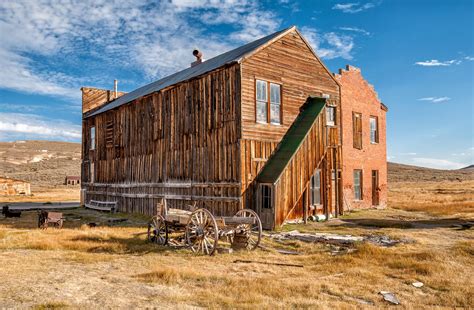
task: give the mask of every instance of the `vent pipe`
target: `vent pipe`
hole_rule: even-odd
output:
[[[115,78],[114,80],[114,99],[117,99],[118,95],[118,82]]]
[[[201,63],[202,63],[202,56],[203,56],[201,52],[199,50],[195,49],[193,52],[193,54],[196,58],[196,61],[195,61],[191,63],[191,67],[193,67]]]

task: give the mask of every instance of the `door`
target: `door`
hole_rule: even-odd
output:
[[[274,220],[275,216],[274,211],[275,211],[274,206],[274,190],[273,192],[274,187],[270,184],[259,184],[257,196],[257,204],[260,218],[264,229],[270,229],[270,230],[274,228]]]
[[[379,184],[379,175],[378,170],[372,170],[372,205],[374,206],[378,206],[379,204],[379,191],[380,193]]]

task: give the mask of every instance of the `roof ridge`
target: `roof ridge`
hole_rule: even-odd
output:
[[[136,99],[154,92],[160,91],[165,88],[191,79],[232,63],[238,62],[253,51],[273,39],[295,27],[296,26],[292,26],[276,32],[243,45],[231,50],[218,55],[195,66],[186,68],[153,82],[140,87],[106,104],[89,114],[85,113],[85,118],[97,115],[120,106],[128,103]]]

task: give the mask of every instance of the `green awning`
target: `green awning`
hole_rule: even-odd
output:
[[[322,98],[309,97],[307,101],[303,106],[300,113],[283,138],[274,154],[269,158],[260,174],[258,174],[257,181],[261,183],[275,183],[278,179],[293,156],[296,152],[311,128],[315,120],[325,106],[326,99]]]

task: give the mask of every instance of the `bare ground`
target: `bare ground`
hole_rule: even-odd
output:
[[[474,307],[472,293],[474,268],[472,264],[474,253],[474,235],[471,229],[464,230],[455,225],[474,220],[474,205],[449,215],[399,209],[371,210],[358,211],[328,222],[305,225],[286,225],[283,230],[298,230],[308,232],[329,232],[339,234],[388,236],[405,242],[388,248],[368,243],[356,244],[354,252],[335,251],[335,247],[320,243],[315,244],[292,240],[278,241],[266,237],[263,244],[270,249],[217,255],[213,257],[194,256],[189,250],[155,246],[145,242],[146,217],[119,214],[112,217],[125,217],[130,220],[118,226],[110,227],[109,214],[80,209],[64,211],[68,220],[63,230],[49,229],[45,231],[34,229],[36,213],[26,212],[21,219],[0,219],[0,307],[67,308],[128,308],[135,307],[180,308],[290,308],[382,308],[391,306],[377,293],[382,290],[394,292],[401,302],[401,308],[470,308]],[[304,268],[268,265],[261,262],[301,264]],[[300,255],[280,255],[275,249],[296,250]],[[414,281],[424,282],[422,289],[411,286]],[[90,222],[100,224],[96,229],[83,225]],[[237,259],[254,261],[254,263],[234,263]],[[424,203],[429,198],[422,196]]]

